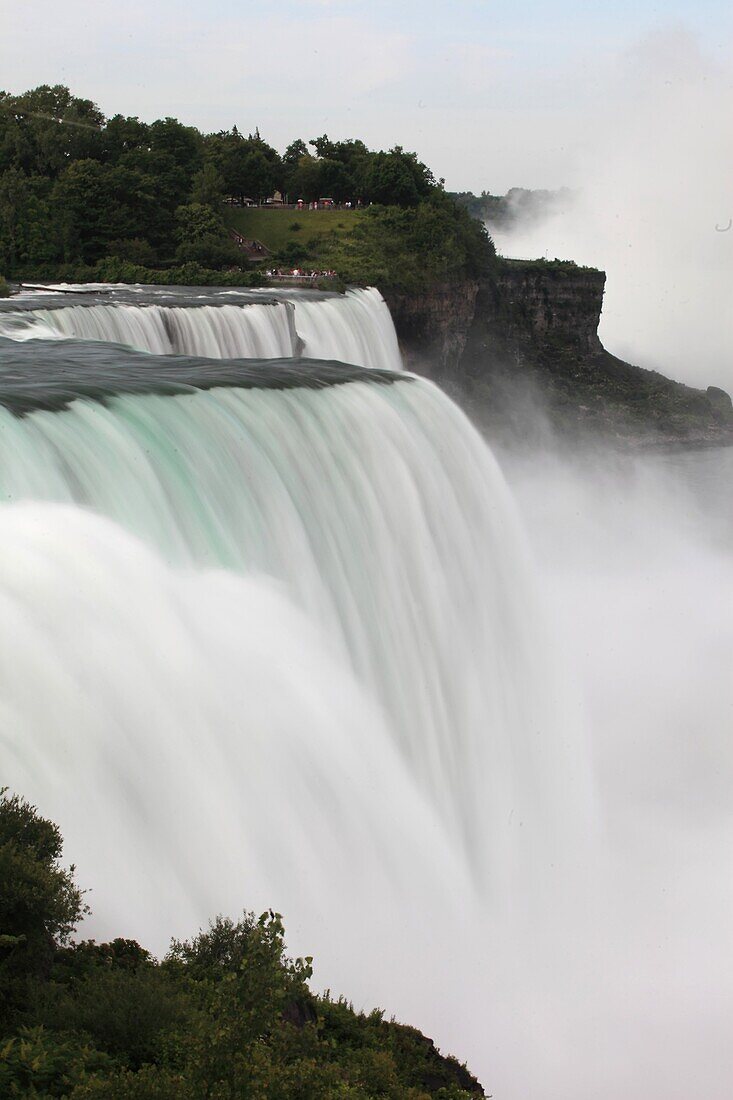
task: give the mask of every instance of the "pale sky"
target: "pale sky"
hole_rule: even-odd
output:
[[[106,114],[136,114],[148,121],[168,114],[209,131],[236,125],[246,133],[256,126],[280,151],[296,136],[360,137],[376,148],[400,144],[417,151],[449,188],[500,193],[512,186],[555,187],[580,183],[585,157],[610,119],[634,114],[639,100],[685,82],[723,79],[729,89],[733,16],[729,0],[584,2],[580,0],[430,3],[351,0],[286,0],[277,4],[239,0],[212,0],[210,4],[130,0],[122,4],[45,0],[0,0],[0,87],[15,93],[42,83],[67,83],[74,93],[95,100]]]

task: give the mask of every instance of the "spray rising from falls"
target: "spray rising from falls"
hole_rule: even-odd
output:
[[[151,288],[139,288],[139,293],[122,286],[101,297],[92,296],[88,304],[68,304],[68,298],[39,296],[37,309],[33,297],[25,301],[22,311],[13,302],[0,312],[0,335],[14,340],[74,338],[118,343],[159,355],[178,354],[212,358],[280,358],[300,355],[376,368],[401,370],[399,349],[390,314],[379,292],[372,288],[351,290],[345,295],[293,293],[217,291],[199,293],[193,298],[167,289],[151,295]],[[146,304],[137,304],[144,293]]]

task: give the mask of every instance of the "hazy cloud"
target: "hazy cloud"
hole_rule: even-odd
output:
[[[644,366],[657,368],[694,384],[716,383],[730,389],[733,382],[733,313],[729,307],[733,286],[733,232],[720,232],[733,214],[733,92],[725,66],[702,52],[695,38],[680,28],[654,34],[620,57],[608,105],[597,121],[597,129],[583,156],[579,156],[568,183],[581,188],[575,206],[546,220],[507,235],[497,234],[497,243],[507,254],[567,258],[604,268],[609,274],[601,333],[609,349]]]

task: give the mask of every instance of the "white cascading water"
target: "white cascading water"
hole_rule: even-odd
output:
[[[302,354],[314,358],[339,360],[364,366],[401,370],[401,358],[394,326],[388,309],[379,291],[374,288],[347,291],[346,298],[335,297],[319,300],[302,296],[294,299],[295,311],[295,328],[304,345]]]
[[[0,647],[4,777],[62,821],[69,850],[77,850],[83,880],[93,884],[94,930],[109,936],[124,926],[162,950],[171,931],[195,928],[214,911],[285,900],[296,918],[308,921],[329,896],[334,874],[346,880],[356,858],[366,892],[407,901],[413,885],[402,877],[406,860],[427,904],[431,875],[437,871],[461,893],[467,878],[451,853],[438,818],[409,773],[380,711],[356,680],[344,655],[271,578],[213,570],[179,570],[112,522],[78,508],[29,502],[0,509],[3,550]]]
[[[0,315],[0,334],[17,339],[54,339],[73,338],[109,341],[157,354],[185,353],[210,358],[262,357],[271,358],[294,355],[290,310],[285,302],[243,308],[237,305],[201,306],[190,309],[152,305],[72,305],[54,309],[39,309],[15,316],[3,332],[3,315]]]
[[[255,301],[245,306],[227,302],[227,292],[212,292],[205,297],[218,299],[216,305],[206,304],[184,308],[168,305],[123,303],[65,304],[51,308],[0,311],[0,335],[17,340],[75,338],[113,342],[156,354],[182,354],[210,358],[278,358],[298,355],[395,370],[402,369],[399,348],[388,308],[376,288],[349,290],[344,296],[281,295],[282,300]]]
[[[172,398],[152,395],[114,398],[108,406],[79,400],[62,413],[36,412],[21,419],[0,409],[0,494],[7,502],[27,499],[78,503],[108,516],[182,567],[221,568],[276,577],[290,597],[324,632],[386,714],[396,747],[455,838],[462,840],[473,863],[487,860],[486,836],[492,836],[490,870],[506,874],[515,852],[505,823],[513,812],[518,823],[537,814],[542,797],[551,797],[553,774],[563,774],[564,746],[554,744],[548,682],[528,671],[542,666],[528,568],[509,497],[491,454],[456,407],[430,383],[415,380],[388,385],[353,383],[319,391],[214,390]]]
[[[651,545],[634,542],[649,512],[647,492],[633,528],[614,542],[614,522],[592,510],[618,499],[607,483],[580,505],[547,464],[538,480],[517,477],[549,598],[541,592],[508,489],[491,453],[460,411],[432,384],[407,376],[390,384],[357,381],[318,390],[215,389],[165,396],[147,393],[72,402],[64,411],[0,412],[0,736],[2,779],[59,822],[94,914],[84,932],[101,937],[129,934],[161,953],[170,935],[188,936],[214,913],[274,907],[284,912],[291,951],[316,955],[316,984],[344,992],[361,1008],[381,1004],[459,1055],[502,1100],[685,1100],[697,1091],[708,1100],[727,1100],[733,1065],[723,1021],[733,1009],[720,951],[733,899],[722,875],[730,822],[717,807],[698,834],[675,824],[671,852],[649,807],[628,814],[629,783],[595,791],[583,742],[579,694],[565,684],[564,653],[586,682],[611,667],[620,690],[596,692],[594,769],[621,736],[628,750],[660,719],[629,672],[621,618],[645,602],[618,582],[625,555],[645,561]],[[74,333],[59,329],[73,317],[100,324],[93,338],[142,346],[167,308],[163,331],[226,355],[226,326],[244,356],[248,322],[221,309],[262,318],[287,317],[290,305],[169,306],[123,303],[0,312],[2,335],[47,337],[50,316],[56,343],[38,344],[39,368],[74,354]],[[399,367],[394,331],[381,298],[366,294],[344,300],[293,295],[295,328],[306,355],[359,360],[365,367]],[[684,612],[688,632],[703,645],[708,613],[696,587]],[[692,552],[674,542],[672,521],[655,514],[649,528],[669,533],[670,569],[684,568]],[[715,553],[699,557],[721,593],[732,568]],[[564,522],[543,544],[543,511],[554,507]],[[689,740],[684,707],[678,699],[674,717]],[[718,731],[704,742],[713,770]],[[701,929],[704,944],[690,946],[689,925]],[[593,515],[591,538],[576,517]],[[121,349],[105,348],[105,370]],[[585,555],[595,537],[605,552]],[[594,588],[599,560],[609,568]],[[548,616],[562,625],[550,636]]]

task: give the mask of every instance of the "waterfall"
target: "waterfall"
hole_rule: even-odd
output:
[[[2,776],[62,824],[68,850],[78,853],[79,878],[94,889],[92,931],[103,937],[130,932],[162,951],[168,935],[194,929],[223,906],[235,914],[245,906],[287,905],[294,918],[308,921],[321,905],[341,906],[333,891],[334,875],[346,881],[357,859],[361,880],[352,886],[366,904],[372,891],[405,906],[420,895],[427,906],[433,873],[459,891],[468,889],[436,814],[420,792],[391,737],[386,719],[350,670],[343,654],[290,598],[286,588],[264,574],[171,568],[163,556],[113,523],[80,508],[29,502],[0,508],[0,680]]]
[[[151,305],[75,305],[29,311],[14,320],[15,332],[10,327],[2,334],[17,338],[80,338],[119,343],[156,354],[184,353],[211,358],[262,357],[275,358],[294,354],[289,309],[285,302],[263,305],[240,306],[236,305],[202,306],[189,309]]]
[[[304,354],[311,358],[330,359],[373,368],[401,370],[401,359],[391,316],[379,292],[373,288],[348,290],[345,295],[280,293],[279,298],[272,293],[246,295],[243,305],[230,299],[244,297],[236,292],[209,292],[206,305],[137,304],[128,288],[112,290],[110,302],[93,300],[91,304],[71,304],[59,295],[51,308],[33,308],[33,299],[25,301],[23,310],[13,309],[10,302],[0,312],[0,335],[16,340],[73,338],[112,342],[160,355],[179,354],[211,358],[280,358]]]
[[[274,907],[285,915],[290,950],[317,958],[315,981],[418,1026],[463,1059],[504,1100],[615,1100],[619,1096],[727,1099],[733,1067],[726,1027],[733,1005],[723,966],[733,900],[725,874],[731,838],[726,752],[733,636],[723,598],[733,578],[728,526],[717,526],[709,547],[694,529],[695,508],[706,494],[661,491],[656,474],[617,482],[605,457],[595,480],[534,461],[512,474],[535,547],[534,561],[502,469],[462,412],[433,384],[403,372],[386,305],[375,291],[340,296],[119,288],[84,305],[44,297],[0,304],[0,778],[59,823],[94,913],[83,935],[135,937],[160,954],[171,935],[189,936],[213,914]]]
[[[63,412],[35,411],[21,418],[0,409],[0,496],[7,501],[33,500],[82,505],[108,517],[181,568],[222,568],[246,575],[268,575],[283,585],[289,599],[319,628],[384,714],[395,746],[452,837],[465,846],[468,860],[492,875],[507,874],[514,851],[506,822],[514,811],[518,821],[536,817],[562,766],[562,751],[552,743],[552,707],[537,668],[538,622],[531,605],[529,570],[509,496],[492,455],[456,407],[430,382],[411,378],[384,387],[359,381],[318,390],[215,389],[177,396],[126,395],[101,403],[77,399]]]
[[[578,749],[555,688],[525,544],[502,474],[489,450],[461,412],[432,383],[401,373],[310,361],[244,363],[141,354],[115,344],[67,339],[0,340],[0,741],[3,779],[59,822],[83,884],[93,885],[91,936],[132,935],[161,952],[169,935],[187,935],[215,912],[275,906],[287,915],[293,948],[318,955],[318,983],[348,990],[364,1004],[384,1003],[459,1048],[466,965],[462,948],[485,936],[487,898],[495,920],[524,926],[554,880],[571,878],[563,839],[587,817],[583,796]],[[305,346],[330,324],[334,305],[306,302]],[[428,957],[441,992],[433,1007],[419,973]],[[536,901],[524,897],[527,877],[537,884]],[[346,339],[334,322],[330,351]],[[131,306],[104,306],[106,318]]]
[[[340,360],[365,366],[397,370],[401,368],[401,359],[395,331],[390,313],[378,290],[369,287],[364,290],[348,291],[345,300],[339,297],[331,297],[321,300],[304,297],[295,298],[295,327],[304,344],[302,355],[316,358]]]

